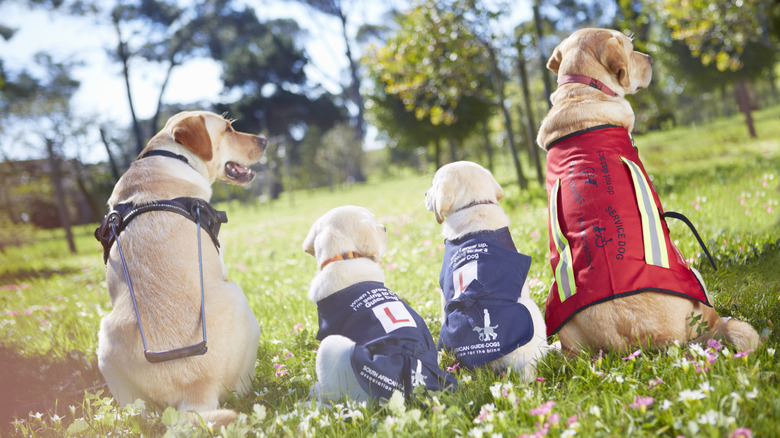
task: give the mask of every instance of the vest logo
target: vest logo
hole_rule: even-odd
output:
[[[480,341],[484,342],[485,341],[495,340],[498,335],[495,330],[499,325],[491,326],[491,322],[490,315],[488,309],[484,309],[484,327],[474,327],[473,330],[478,333]]]
[[[422,369],[422,365],[421,361],[417,358],[417,363],[416,370],[411,370],[411,379],[412,387],[420,386],[421,385],[425,385],[425,379],[428,377],[423,374]]]
[[[412,316],[408,311],[402,301],[391,301],[389,302],[383,303],[371,309],[374,313],[376,318],[380,321],[386,333],[389,333],[397,329],[405,327],[417,327],[417,326]]]
[[[478,265],[476,260],[468,263],[453,271],[453,280],[454,290],[453,299],[458,297],[463,292],[466,290],[472,281],[477,279]]]

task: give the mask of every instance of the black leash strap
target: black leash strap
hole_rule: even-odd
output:
[[[206,353],[208,349],[206,343],[205,308],[203,280],[202,258],[200,228],[200,207],[196,205],[195,210],[197,219],[198,249],[200,275],[201,297],[201,314],[203,341],[199,343],[185,347],[157,352],[153,351],[149,351],[136,301],[134,290],[129,274],[126,261],[120,244],[118,238],[117,228],[119,228],[122,222],[122,217],[118,212],[113,211],[108,215],[104,224],[108,225],[113,240],[116,244],[120,257],[126,281],[128,285],[133,306],[138,324],[143,346],[145,358],[151,363],[157,363],[198,355],[202,355]]]
[[[687,217],[680,213],[671,211],[661,213],[661,216],[664,218],[670,217],[675,219],[680,220],[686,224],[692,232],[697,240],[700,246],[706,255],[710,262],[713,268],[717,271],[716,265],[712,257],[703,241],[691,221]]]

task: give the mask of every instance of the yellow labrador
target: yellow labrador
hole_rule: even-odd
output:
[[[501,371],[510,368],[527,380],[535,377],[535,364],[549,349],[546,339],[546,329],[542,313],[531,297],[526,278],[531,262],[530,257],[517,252],[509,230],[509,218],[498,204],[504,191],[489,171],[476,163],[461,161],[445,165],[437,171],[425,196],[426,208],[433,212],[438,223],[442,224],[442,234],[445,238],[445,256],[440,277],[443,316],[438,348],[451,349],[460,364],[470,368],[488,364],[494,370]]]
[[[563,40],[550,57],[547,67],[558,75],[559,88],[551,97],[553,107],[542,123],[536,142],[547,151],[547,179],[551,260],[555,279],[548,296],[545,314],[549,336],[558,332],[563,349],[573,352],[586,348],[612,348],[622,351],[641,345],[663,346],[671,342],[703,341],[713,337],[724,338],[740,349],[754,348],[760,341],[755,329],[747,323],[717,316],[700,274],[690,267],[671,241],[660,201],[644,169],[630,135],[634,124],[634,112],[624,96],[649,86],[652,76],[652,57],[634,50],[631,39],[618,31],[602,29],[582,29]]]
[[[97,352],[100,369],[117,401],[123,405],[140,398],[157,406],[172,406],[184,411],[197,411],[188,415],[192,422],[199,416],[217,424],[228,424],[236,418],[236,412],[217,407],[230,391],[245,394],[253,378],[260,328],[240,287],[228,279],[223,257],[225,249],[214,233],[198,227],[192,218],[173,210],[190,208],[191,204],[172,203],[163,211],[154,210],[130,215],[137,208],[174,199],[198,199],[202,208],[201,220],[219,228],[219,220],[208,221],[215,212],[208,205],[214,180],[243,185],[249,184],[255,174],[247,167],[259,161],[266,146],[266,138],[234,131],[230,121],[209,111],[180,112],[169,119],[164,128],[149,141],[146,148],[117,183],[108,202],[110,210],[125,212],[118,238],[134,290],[137,307],[150,354],[146,355],[119,251],[106,226],[99,228],[96,236],[103,231],[108,287],[113,309],[101,322]],[[198,232],[201,236],[202,273],[207,341],[205,354],[171,359],[167,352],[202,342],[201,295]]]
[[[316,258],[319,270],[310,285],[309,298],[317,304],[319,321],[317,339],[322,341],[317,353],[316,364],[317,381],[312,389],[312,396],[319,402],[333,401],[345,398],[360,401],[385,398],[389,399],[395,390],[403,392],[407,397],[412,395],[414,387],[421,386],[436,391],[457,386],[455,379],[438,367],[436,347],[425,321],[403,300],[384,286],[384,274],[379,264],[387,246],[387,234],[384,226],[378,224],[372,213],[363,207],[343,206],[332,209],[314,223],[303,243],[303,250]]]

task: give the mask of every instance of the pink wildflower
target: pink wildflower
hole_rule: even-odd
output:
[[[741,427],[736,429],[727,436],[730,438],[748,438],[752,437],[752,433],[751,429],[745,427]]]
[[[545,378],[540,376],[539,375],[536,379],[537,382],[544,382],[545,380]]]
[[[56,298],[56,301],[62,301],[63,299],[63,297],[58,295],[59,296],[54,297]]]
[[[629,356],[622,358],[623,361],[633,360],[640,355],[641,355],[641,350],[639,349],[629,355]]]
[[[41,310],[44,312],[48,312],[52,310],[51,309],[49,306],[43,306]]]
[[[302,330],[303,329],[303,325],[302,323],[298,323],[293,326],[293,330],[298,331]]]
[[[432,245],[432,241],[430,240],[426,240],[423,242],[423,246],[426,247],[430,246]]]
[[[629,404],[629,407],[634,408],[643,408],[652,404],[654,401],[653,397],[644,397],[636,396],[636,401],[633,403]]]
[[[27,309],[23,312],[27,315],[31,315],[32,314],[32,310],[28,309]]]
[[[549,418],[549,423],[553,425],[554,425],[558,424],[561,420],[561,418],[559,414],[557,413],[552,413]]]
[[[714,339],[709,339],[708,342],[708,347],[713,349],[716,351],[720,351],[723,347],[721,343],[718,340]]]
[[[747,356],[755,350],[752,349],[750,349],[743,352],[739,352],[734,354],[734,358],[746,357]]]
[[[454,365],[447,367],[446,366],[446,371],[455,371],[459,367],[459,363],[455,363]]]
[[[578,417],[577,415],[573,415],[567,420],[566,424],[568,428],[578,421]]]
[[[275,373],[276,377],[280,377],[289,374],[289,371],[285,369],[281,369],[283,370],[278,371]]]
[[[282,369],[282,368],[286,366],[283,364],[274,364],[273,367],[278,370]]]
[[[6,310],[6,314],[13,317],[18,316],[18,312],[16,311],[10,310]]]
[[[549,414],[552,410],[552,408],[557,404],[553,401],[548,401],[537,407],[530,410],[529,413],[533,415],[541,416]]]
[[[247,266],[239,263],[237,263],[234,265],[237,270],[241,271],[245,271],[249,268]]]
[[[292,352],[288,352],[285,356],[285,359],[288,359],[294,357],[294,354]]]

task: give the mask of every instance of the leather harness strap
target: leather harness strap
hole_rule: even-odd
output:
[[[116,227],[117,236],[134,219],[143,213],[154,211],[167,211],[177,213],[198,224],[195,210],[199,207],[201,212],[200,225],[209,235],[215,247],[219,250],[220,246],[218,239],[221,224],[227,222],[227,217],[225,211],[217,211],[207,202],[199,198],[181,197],[170,200],[163,200],[137,206],[131,203],[117,204],[105,217],[100,226],[95,231],[95,238],[102,243],[104,251],[104,263],[107,263],[111,247],[114,243],[114,239],[110,229],[112,222]]]

